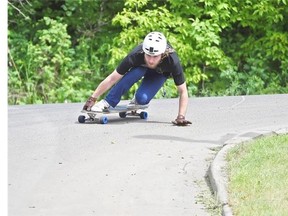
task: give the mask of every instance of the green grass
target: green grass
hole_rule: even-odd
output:
[[[269,215],[284,216],[288,216],[288,135],[282,135],[280,136],[266,137],[258,139],[247,144],[238,145],[229,151],[227,155],[229,183],[228,182],[229,203],[235,216],[245,215],[250,216],[250,215],[265,216]]]

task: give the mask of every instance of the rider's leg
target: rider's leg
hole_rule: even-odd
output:
[[[140,86],[136,92],[135,96],[136,102],[137,104],[142,105],[148,104],[151,100],[156,94],[163,85],[167,79],[167,77],[162,74],[157,73],[155,70],[148,69],[144,77]]]
[[[134,83],[138,82],[145,74],[147,70],[147,68],[143,67],[138,67],[132,69],[124,75],[121,79],[109,92],[105,98],[106,101],[113,107],[114,107],[120,102],[122,95],[123,95],[132,87]]]

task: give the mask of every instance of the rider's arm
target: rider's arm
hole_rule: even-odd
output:
[[[178,116],[182,116],[185,117],[187,109],[188,101],[188,93],[186,85],[186,82],[185,82],[182,84],[177,86],[178,91],[179,95],[179,101]]]
[[[92,95],[92,97],[97,98],[98,98],[108,90],[117,82],[124,76],[120,74],[115,70],[101,82],[95,90]]]
[[[123,75],[120,74],[116,71],[118,70],[115,70],[101,82],[90,97],[88,99],[83,107],[83,110],[90,111],[92,107],[100,96],[106,92],[109,89],[119,80],[120,80]]]

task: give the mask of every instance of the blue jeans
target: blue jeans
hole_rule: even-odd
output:
[[[136,92],[135,97],[137,103],[141,105],[148,104],[150,101],[156,94],[163,85],[168,78],[162,74],[157,73],[155,70],[144,67],[137,67],[132,69],[124,75],[120,81],[110,90],[105,99],[113,108],[120,102],[121,98],[133,85],[133,84],[137,82],[143,77],[142,83]]]

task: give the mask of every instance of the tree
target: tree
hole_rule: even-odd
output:
[[[148,32],[157,30],[163,32],[177,51],[185,71],[190,95],[200,91],[198,85],[203,89],[205,88],[204,83],[212,74],[229,67],[229,60],[219,46],[220,42],[220,38],[219,33],[221,29],[220,25],[211,19],[202,17],[203,5],[197,5],[196,1],[181,1],[171,0],[166,2],[162,1],[156,2],[147,0],[139,2],[132,0],[126,0],[124,10],[113,19],[113,24],[122,26],[122,30],[116,41],[117,46],[112,49],[114,57],[110,63],[113,64],[124,56],[135,44],[139,43]],[[168,88],[172,91],[171,96],[176,96],[177,93],[171,82]]]
[[[278,93],[287,93],[288,61],[288,13],[287,0],[196,0],[172,0],[162,1],[142,0],[118,0],[113,2],[106,0],[75,0],[71,1],[57,0],[21,0],[8,0],[8,33],[9,79],[8,83],[9,93],[9,104],[34,103],[51,103],[69,101],[73,102],[84,101],[107,74],[111,72],[128,52],[135,46],[141,42],[146,34],[151,31],[160,31],[164,33],[178,54],[184,69],[190,96],[195,95],[207,96],[212,95],[228,95]],[[172,80],[168,79],[165,86],[168,97],[177,97],[177,92]],[[137,83],[125,98],[131,97],[136,89]]]
[[[36,0],[31,3],[27,0],[22,1],[9,1],[8,10],[8,25],[9,67],[9,104],[58,102],[83,100],[89,95],[91,90],[105,75],[106,71],[109,71],[106,63],[109,58],[109,50],[112,44],[113,36],[118,32],[118,28],[110,25],[112,17],[122,8],[123,1],[119,1],[112,5],[107,1],[86,1],[79,0],[75,1],[47,0]]]

